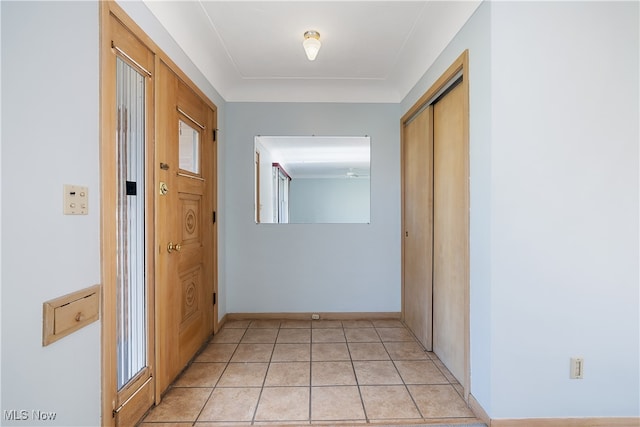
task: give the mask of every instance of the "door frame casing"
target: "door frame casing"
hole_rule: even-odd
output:
[[[115,227],[114,219],[116,192],[114,144],[115,140],[115,70],[110,70],[107,55],[113,55],[111,44],[112,27],[111,20],[118,21],[128,32],[130,37],[145,46],[154,58],[153,70],[158,70],[161,60],[210,107],[213,113],[213,129],[217,127],[217,107],[126,13],[114,0],[100,1],[99,15],[100,63],[99,67],[100,81],[100,149],[101,229],[100,233],[102,298],[101,314],[101,426],[114,426],[116,422],[113,411],[117,402],[116,363],[115,347],[116,343],[116,279],[115,274],[116,250],[114,233]],[[153,136],[157,133],[157,123],[155,119],[158,108],[157,102],[159,86],[155,77],[152,88],[153,94],[152,102],[148,106],[150,112],[147,129],[147,142],[146,176],[149,196],[153,198],[150,209],[145,214],[148,241],[147,248],[149,294],[147,298],[149,310],[154,310],[149,320],[149,338],[155,343],[147,350],[152,377],[156,376],[155,342],[159,332],[156,327],[155,298],[154,280],[157,273],[157,265],[154,253],[159,244],[156,240],[158,222],[156,220],[158,197],[154,197],[157,187],[157,154]],[[211,270],[213,291],[218,294],[218,220],[212,225]],[[217,213],[217,141],[215,141],[211,155],[213,168],[212,209]],[[218,332],[220,325],[218,318],[218,304],[213,305],[213,314],[208,329],[214,333]],[[153,392],[156,404],[160,402],[162,390],[155,386]]]
[[[399,158],[403,159],[403,150],[405,138],[404,126],[423,109],[434,102],[438,95],[444,91],[458,76],[462,76],[461,86],[464,92],[463,103],[463,136],[462,140],[464,157],[463,162],[464,175],[469,178],[469,53],[466,49],[414,104],[402,117],[400,122],[401,144],[401,154]],[[470,210],[469,179],[464,179],[464,208],[467,213],[463,227],[466,238],[463,245],[464,247],[460,255],[463,259],[464,295],[463,309],[464,323],[464,378],[460,379],[463,385],[465,401],[469,399],[471,381],[470,374],[470,295],[469,240],[469,214]],[[403,320],[405,313],[405,302],[404,243],[401,247],[402,270],[401,277],[401,308]],[[401,232],[404,236],[405,225],[404,212],[401,216]],[[401,188],[404,188],[404,174],[401,172]],[[402,206],[404,206],[404,190],[401,195],[403,199]],[[431,289],[434,283],[430,283]]]
[[[102,332],[101,340],[102,350],[102,425],[114,425],[122,416],[129,422],[128,417],[146,411],[143,407],[153,402],[155,367],[154,286],[154,191],[153,158],[154,112],[154,89],[153,74],[155,65],[152,51],[144,41],[134,36],[126,16],[121,16],[111,2],[102,2],[100,9],[100,122],[101,230]],[[130,381],[128,386],[119,391],[117,387],[117,275],[117,217],[116,213],[118,200],[117,192],[116,123],[115,109],[116,55],[144,74],[140,66],[151,72],[151,76],[145,76],[145,190],[145,296],[147,328],[146,354],[146,368]],[[117,414],[113,411],[127,402],[127,410]],[[118,46],[129,58],[116,52],[112,45]]]

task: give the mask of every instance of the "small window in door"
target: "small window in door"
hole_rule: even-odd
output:
[[[179,168],[183,170],[197,175],[200,174],[200,146],[199,142],[200,136],[200,132],[181,119],[179,119]]]

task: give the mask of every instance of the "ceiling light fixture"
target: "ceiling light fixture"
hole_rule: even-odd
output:
[[[310,61],[314,61],[316,57],[321,46],[320,37],[320,33],[314,30],[309,30],[304,33],[304,37],[303,46],[305,50],[307,57]]]

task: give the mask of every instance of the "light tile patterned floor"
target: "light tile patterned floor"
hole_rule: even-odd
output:
[[[141,425],[145,427],[246,425],[293,424],[297,425],[378,423],[393,424],[408,424],[441,420],[448,423],[478,422],[461,397],[462,388],[434,354],[425,351],[401,322],[394,320],[311,321],[275,320],[229,321],[170,388],[160,405],[151,410]]]

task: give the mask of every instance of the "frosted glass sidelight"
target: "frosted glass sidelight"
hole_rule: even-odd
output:
[[[199,139],[200,135],[199,131],[192,127],[183,120],[179,120],[179,168],[183,170],[196,174],[200,174]]]
[[[145,77],[121,59],[117,57],[117,128],[116,137],[118,174],[117,179],[117,222],[118,226],[117,247],[117,381],[119,391],[146,366],[147,352],[146,290],[145,259],[145,162]]]

